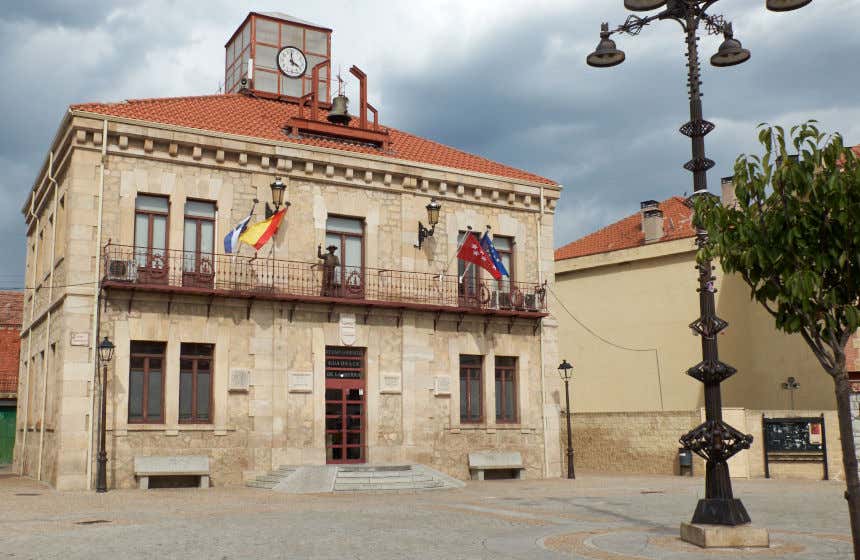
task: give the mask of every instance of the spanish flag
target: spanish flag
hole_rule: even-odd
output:
[[[243,242],[252,246],[257,250],[261,249],[277,231],[286,212],[286,207],[277,212],[270,218],[264,221],[256,223],[246,228],[239,237],[239,241]]]

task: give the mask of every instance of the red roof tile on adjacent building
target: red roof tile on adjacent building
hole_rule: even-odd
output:
[[[642,214],[639,212],[559,248],[555,250],[555,257],[556,261],[626,249],[644,245],[645,241],[642,225]],[[659,208],[664,212],[664,236],[659,242],[688,238],[695,236],[695,231],[691,223],[692,211],[685,203],[685,198],[675,196],[660,203]]]
[[[397,159],[477,172],[506,178],[555,185],[554,181],[394,129],[388,128],[391,136],[393,153],[387,154],[370,146],[317,137],[289,138],[283,130],[290,117],[299,116],[298,104],[240,94],[224,94],[204,96],[131,100],[118,103],[92,103],[72,105],[73,110],[237,135],[385,156]],[[325,120],[326,111],[322,110],[320,120]]]

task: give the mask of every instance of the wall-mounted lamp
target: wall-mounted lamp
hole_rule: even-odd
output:
[[[267,219],[276,213],[282,205],[289,207],[291,202],[287,201],[284,201],[284,195],[286,190],[286,186],[282,181],[280,177],[276,177],[275,181],[270,184],[272,199],[274,206],[273,210],[269,205],[267,201],[266,205],[265,214]]]
[[[797,381],[795,377],[789,376],[785,382],[781,383],[782,390],[786,390],[789,392],[791,405],[791,409],[793,412],[795,408],[794,397],[794,393],[800,388],[800,384]]]
[[[421,221],[419,221],[418,228],[418,241],[415,247],[421,249],[425,239],[433,236],[437,223],[438,225],[441,206],[434,197],[426,207],[428,220],[430,228],[425,227]]]

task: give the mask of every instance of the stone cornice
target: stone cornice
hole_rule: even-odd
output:
[[[547,185],[386,157],[214,132],[107,116],[109,123],[108,151],[140,155],[147,157],[167,157],[171,160],[188,164],[210,164],[231,170],[263,173],[298,178],[316,177],[320,180],[342,179],[355,186],[377,185],[387,189],[409,190],[430,195],[500,206],[526,211],[539,211],[541,190],[544,195],[546,212],[553,212],[561,190],[561,185]],[[100,146],[101,127],[105,117],[94,113],[70,111],[74,118],[70,125],[75,130],[75,147]],[[87,136],[79,138],[81,131]]]

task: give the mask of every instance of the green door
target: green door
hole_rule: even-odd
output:
[[[12,464],[13,452],[15,438],[16,420],[16,408],[4,407],[0,409],[0,465]]]

